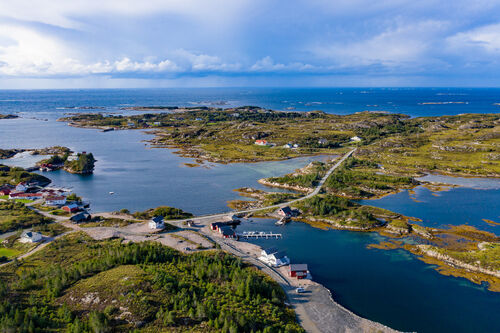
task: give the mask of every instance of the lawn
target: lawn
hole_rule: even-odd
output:
[[[10,259],[10,258],[17,257],[21,252],[15,249],[11,249],[5,248],[0,247],[0,257],[6,257]]]

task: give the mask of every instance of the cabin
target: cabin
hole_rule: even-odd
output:
[[[9,199],[18,199],[33,200],[37,200],[43,198],[43,195],[40,193],[12,193],[12,191],[9,195]]]
[[[290,149],[294,146],[292,145],[294,144],[288,143],[284,145],[283,148]]]
[[[45,197],[45,205],[52,206],[61,206],[66,204],[66,197],[64,196],[49,196]]]
[[[70,220],[75,223],[86,222],[90,221],[92,217],[91,216],[87,211],[83,211],[81,212],[76,214],[71,217]]]
[[[351,137],[350,140],[352,142],[358,142],[362,141],[362,138],[357,136],[353,136],[355,137]]]
[[[221,226],[220,228],[219,226],[219,231],[223,238],[232,238],[236,237],[234,230],[229,226]]]
[[[11,189],[10,189],[6,187],[5,188],[1,188],[0,191],[0,195],[4,196],[5,195],[9,195],[11,193]]]
[[[43,238],[41,233],[30,231],[24,231],[21,236],[20,238],[20,242],[23,243],[35,243],[41,241],[42,239]]]
[[[261,251],[261,255],[258,259],[272,267],[278,267],[282,266],[287,265],[290,263],[290,259],[287,257],[285,252],[283,251],[278,251],[278,249],[274,247],[272,247]]]
[[[260,139],[255,141],[255,145],[263,146],[267,146],[268,144],[267,140],[264,140]]]
[[[27,183],[25,182],[21,182],[16,185],[15,190],[18,192],[26,192],[29,187]]]
[[[70,213],[75,213],[79,211],[80,211],[80,208],[77,204],[73,203],[62,207],[62,211],[63,210]]]
[[[277,252],[272,254],[268,256],[268,264],[273,267],[277,267],[284,266],[290,264],[290,260],[287,256],[285,251],[279,251]]]
[[[289,217],[293,216],[293,212],[289,206],[287,206],[280,208],[278,211],[278,213],[280,216]]]
[[[148,224],[150,229],[157,230],[163,229],[165,226],[163,219],[163,216],[156,216],[150,220]]]
[[[289,276],[291,277],[295,277],[298,279],[308,278],[307,277],[308,273],[308,271],[309,273],[307,264],[290,264],[289,269]]]
[[[323,138],[321,138],[318,140],[318,144],[321,145],[326,145],[328,144],[328,140]]]

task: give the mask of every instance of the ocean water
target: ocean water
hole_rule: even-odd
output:
[[[62,144],[76,151],[91,151],[98,160],[94,174],[90,176],[71,175],[63,171],[44,173],[53,180],[53,185],[68,187],[91,202],[93,211],[107,211],[121,209],[140,210],[161,205],[175,206],[197,214],[214,213],[228,210],[225,202],[239,197],[232,189],[244,186],[260,187],[256,179],[287,173],[308,163],[312,158],[251,164],[209,165],[205,167],[190,168],[183,165],[193,160],[180,157],[167,149],[150,149],[145,141],[152,137],[141,131],[117,131],[104,133],[90,129],[73,128],[55,120],[69,112],[125,112],[120,107],[136,105],[215,105],[230,106],[255,105],[281,110],[293,108],[300,111],[319,109],[332,113],[344,114],[366,110],[380,110],[403,113],[413,116],[447,115],[478,112],[499,112],[500,89],[233,89],[44,90],[26,91],[0,91],[0,114],[16,113],[22,118],[0,121],[0,148],[39,148]],[[500,332],[500,295],[463,279],[442,276],[407,252],[367,249],[365,245],[382,240],[378,234],[319,230],[300,223],[292,223],[279,229],[285,235],[282,240],[262,241],[264,246],[272,242],[288,251],[293,262],[307,262],[310,266],[314,279],[329,288],[337,301],[358,314],[401,330],[425,332]],[[467,223],[498,234],[497,226],[487,225],[482,218],[499,222],[500,191],[496,185],[488,186],[475,181],[476,186],[467,185],[434,195],[425,188],[418,188],[413,200],[406,191],[377,200],[364,202],[422,219],[423,225],[438,226]],[[238,227],[249,230],[276,230],[273,221],[259,221]],[[25,167],[37,161],[37,157],[28,156],[4,162]],[[99,107],[104,109],[88,110],[82,107]],[[429,102],[445,104],[420,104]]]
[[[296,110],[300,111],[321,110],[329,113],[346,114],[368,110],[373,111],[384,111],[407,114],[413,116],[427,116],[454,115],[462,113],[499,113],[500,107],[493,104],[500,103],[500,89],[446,88],[288,88],[218,88],[178,89],[170,89],[114,89],[92,90],[18,90],[0,91],[0,113],[11,113],[31,115],[34,110],[41,117],[53,117],[65,112],[71,112],[73,107],[102,107],[108,111],[114,111],[118,108],[126,106],[176,105],[183,106],[201,105],[227,107],[247,105],[255,105],[278,110]]]

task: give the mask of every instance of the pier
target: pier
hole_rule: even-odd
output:
[[[264,239],[274,238],[279,239],[277,238],[282,238],[282,233],[264,232],[251,231],[247,231],[240,234],[235,235],[239,238],[243,238],[248,239],[252,238],[255,239],[266,238]]]

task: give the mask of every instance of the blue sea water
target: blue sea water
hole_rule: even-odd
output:
[[[301,111],[322,110],[329,113],[346,114],[368,110],[373,111],[384,111],[407,114],[413,116],[429,116],[452,115],[463,113],[499,113],[500,107],[494,103],[500,103],[500,89],[458,88],[199,88],[195,89],[169,88],[164,89],[113,89],[91,90],[8,90],[0,91],[0,113],[22,113],[35,111],[45,116],[60,114],[58,108],[98,106],[112,110],[125,106],[177,105],[186,106],[202,105],[228,107],[232,106],[255,105],[278,110],[292,109]],[[422,104],[424,103],[443,103],[441,104]]]
[[[144,142],[152,137],[140,131],[119,131],[103,133],[95,130],[70,127],[56,120],[68,112],[130,112],[119,109],[126,106],[177,105],[187,106],[202,105],[228,106],[256,105],[279,110],[294,109],[300,111],[320,109],[330,113],[344,114],[367,110],[378,110],[403,113],[413,116],[433,116],[466,113],[499,113],[500,89],[261,89],[236,88],[232,89],[149,89],[0,91],[0,114],[16,113],[22,118],[0,121],[0,148],[39,148],[62,144],[76,151],[91,151],[98,160],[94,174],[90,176],[73,175],[62,171],[47,174],[57,186],[69,187],[91,202],[93,211],[108,211],[124,208],[140,210],[161,205],[176,206],[197,214],[227,211],[226,201],[238,197],[233,189],[244,186],[258,187],[257,179],[287,173],[310,162],[310,158],[250,164],[211,165],[207,167],[188,168],[183,164],[192,161],[178,156],[166,149],[152,149]],[[288,251],[293,262],[307,262],[310,266],[314,279],[328,287],[337,301],[358,314],[401,330],[425,332],[500,332],[500,295],[463,279],[442,276],[410,254],[403,251],[368,250],[365,245],[382,240],[377,234],[318,230],[301,223],[292,223],[281,229],[285,237],[275,243]],[[432,226],[467,223],[498,234],[498,226],[487,225],[482,219],[490,219],[499,223],[500,192],[497,187],[486,187],[480,182],[433,195],[426,188],[418,188],[413,200],[406,191],[367,203],[422,219],[422,224]],[[275,230],[272,221],[260,221],[252,224],[239,227],[262,230]],[[23,159],[9,160],[4,163],[29,165],[35,161],[29,156]],[[82,107],[103,107],[98,110],[89,110]],[[445,104],[421,104],[431,102]]]

